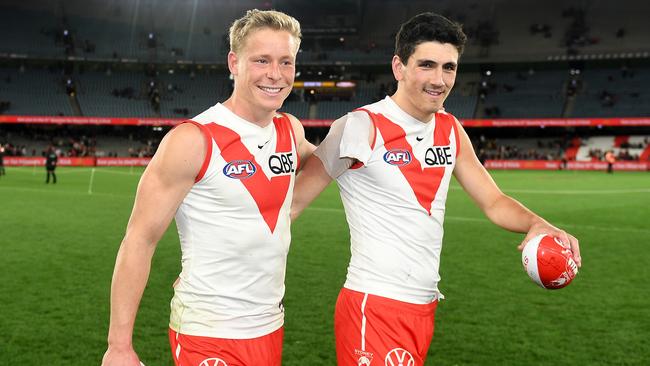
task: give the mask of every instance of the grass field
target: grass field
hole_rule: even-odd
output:
[[[449,194],[440,288],[446,297],[436,312],[436,331],[426,365],[650,365],[650,177],[649,173],[557,172],[496,171],[492,175],[504,190],[552,222],[577,236],[581,242],[583,266],[573,285],[555,292],[538,288],[523,272],[519,253],[515,248],[523,236],[499,229],[487,221],[454,181]],[[44,169],[7,168],[7,175],[0,178],[0,239],[2,280],[0,284],[0,365],[98,365],[105,350],[109,311],[109,289],[115,255],[129,216],[140,170],[112,168],[96,169],[90,194],[90,168],[58,168],[58,185],[44,185]],[[336,187],[332,186],[296,221],[287,271],[284,365],[335,365],[332,323],[334,303],[345,276],[349,256],[347,227]],[[167,328],[171,285],[180,270],[178,238],[173,224],[158,245],[150,278],[140,309],[134,336],[136,349],[147,366],[172,365],[167,338]],[[383,366],[383,360],[376,359],[371,366]]]

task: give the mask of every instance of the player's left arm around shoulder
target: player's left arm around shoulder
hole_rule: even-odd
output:
[[[302,163],[301,162],[301,166],[305,166],[303,165],[312,154],[316,147],[308,141],[305,137],[305,133],[304,128],[300,121],[294,116],[290,114],[285,114],[291,122],[295,138],[296,136],[297,151]]]
[[[522,250],[525,243],[536,235],[543,234],[548,234],[558,237],[566,245],[570,246],[573,252],[574,260],[581,267],[580,253],[578,240],[570,234],[552,225],[519,202],[501,191],[487,171],[479,161],[473,149],[470,139],[460,123],[456,120],[456,127],[458,131],[460,152],[457,158],[454,174],[459,183],[477,205],[493,223],[507,230],[527,234],[518,248]]]
[[[294,189],[290,215],[293,222],[327,185],[332,180],[325,171],[323,165],[317,157],[310,159],[316,148],[313,144],[306,140],[303,126],[297,118],[288,114],[287,115],[291,122],[294,133],[296,137],[297,149],[301,160],[300,171],[297,175]]]

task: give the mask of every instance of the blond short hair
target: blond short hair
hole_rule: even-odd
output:
[[[235,53],[239,52],[244,45],[247,37],[254,31],[264,28],[269,28],[275,30],[280,30],[289,32],[294,38],[298,47],[299,47],[302,35],[299,22],[294,18],[282,12],[271,10],[262,11],[257,9],[248,10],[244,16],[234,21],[229,30],[229,34],[230,50]]]

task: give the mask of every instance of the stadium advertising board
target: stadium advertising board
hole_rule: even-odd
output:
[[[85,157],[81,158],[63,157],[59,157],[58,162],[58,166],[74,166],[83,167],[106,166],[146,166],[152,158],[119,158]],[[45,162],[45,157],[5,157],[4,162],[6,166],[44,166]]]
[[[116,158],[96,158],[96,166],[146,166],[150,162],[151,158]]]
[[[650,126],[650,118],[572,118],[528,119],[464,119],[460,121],[464,127],[588,127],[611,126]],[[145,126],[174,126],[186,120],[181,118],[123,118],[101,117],[55,116],[22,116],[0,115],[0,123],[31,124],[62,124],[85,125],[122,125]],[[306,127],[329,127],[333,121],[328,119],[301,119],[302,124]]]
[[[4,162],[6,166],[45,166],[45,157],[18,157],[8,156],[4,158]],[[74,158],[70,157],[59,157],[57,164],[59,166],[94,166],[96,158],[92,157]]]
[[[487,160],[484,166],[488,169],[511,169],[516,170],[520,169],[531,170],[559,170],[561,165],[561,161],[533,160]],[[607,163],[598,161],[568,161],[565,170],[607,170]],[[614,170],[625,171],[645,171],[650,170],[650,162],[621,161],[614,163]]]

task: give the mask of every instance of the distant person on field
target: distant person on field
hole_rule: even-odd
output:
[[[443,298],[438,286],[440,279],[439,271],[447,193],[452,175],[491,221],[505,229],[526,234],[519,249],[531,238],[542,233],[554,235],[572,250],[577,266],[581,265],[578,239],[555,227],[500,190],[477,158],[468,136],[456,118],[440,109],[455,83],[458,63],[466,38],[459,25],[437,14],[423,12],[404,23],[397,35],[392,67],[398,91],[384,99],[349,113],[334,122],[329,133],[297,178],[291,217],[296,217],[333,179],[337,181],[350,230],[351,256],[346,281],[337,300],[334,324],[338,366],[361,365],[388,365],[423,366],[434,331],[434,315],[439,300]]]
[[[46,159],[45,163],[46,173],[47,174],[45,184],[49,184],[51,176],[52,178],[52,183],[55,184],[57,183],[57,180],[55,172],[57,165],[58,161],[58,157],[54,149],[51,146],[46,153]]]
[[[0,145],[0,176],[6,175],[4,163],[5,148],[1,143]]]
[[[285,270],[290,241],[290,209],[296,172],[315,147],[304,139],[304,128],[294,116],[276,113],[291,91],[295,77],[295,64],[301,38],[300,24],[293,18],[281,12],[250,10],[230,27],[230,51],[227,57],[228,68],[234,79],[234,88],[230,97],[170,131],[163,140],[140,180],[131,217],[117,256],[111,288],[111,312],[107,351],[102,366],[141,366],[133,346],[132,337],[137,310],[147,282],[156,245],[174,217],[180,238],[182,270],[175,284],[168,331],[173,360],[177,366],[277,366],[281,365],[284,317]]]
[[[614,150],[608,150],[605,154],[605,160],[607,164],[607,173],[613,173],[613,168],[614,164],[616,161],[616,157],[613,151]]]
[[[561,170],[566,170],[568,166],[568,161],[567,157],[565,153],[562,153],[559,168]]]

